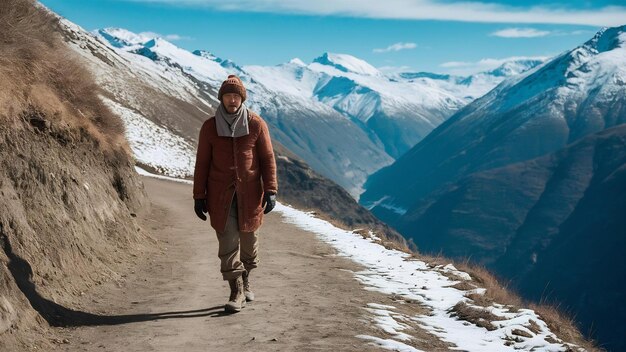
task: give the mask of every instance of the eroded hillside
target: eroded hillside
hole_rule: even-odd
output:
[[[99,100],[95,83],[88,73],[69,53],[56,31],[56,19],[30,0],[8,0],[0,3],[0,159],[0,292],[0,351],[38,347],[46,349],[41,334],[47,325],[72,326],[86,323],[90,317],[72,305],[72,298],[92,286],[116,277],[123,258],[128,257],[139,247],[144,237],[132,217],[144,200],[143,188],[133,169],[133,164],[119,118],[111,113]]]

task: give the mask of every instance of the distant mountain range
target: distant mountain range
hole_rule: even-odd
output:
[[[420,250],[461,258],[468,258],[486,265],[508,279],[527,297],[538,299],[547,297],[572,310],[584,325],[583,331],[595,330],[596,337],[616,351],[625,349],[623,314],[626,291],[622,278],[626,276],[624,253],[626,200],[626,26],[602,30],[586,43],[557,57],[537,68],[505,81],[488,93],[457,112],[393,164],[370,177],[360,201],[377,215],[416,243]]]
[[[217,106],[217,90],[210,85],[222,81],[226,71],[211,76],[218,68],[210,66],[220,60],[212,59],[209,68],[193,76],[185,72],[179,64],[166,57],[158,56],[155,52],[170,50],[179,62],[199,60],[205,65],[206,58],[213,58],[206,52],[192,54],[156,40],[148,39],[123,31],[115,37],[102,31],[95,36],[70,22],[62,20],[63,34],[68,44],[80,57],[95,76],[101,88],[102,99],[124,122],[129,143],[139,166],[149,171],[181,178],[192,176],[198,133],[202,124]],[[406,247],[404,238],[372,215],[369,211],[362,207],[340,186],[315,172],[299,157],[287,149],[278,141],[274,141],[280,184],[279,200],[306,210],[317,211],[321,216],[332,218],[335,223],[351,227],[374,230],[383,239],[390,240],[397,246]],[[99,35],[106,36],[111,42],[103,42]],[[146,45],[134,45],[135,41],[143,41]],[[134,54],[137,50],[148,56]],[[121,46],[128,50],[114,50]]]
[[[496,70],[467,77],[446,76],[426,73],[406,73],[386,75],[366,62],[350,55],[326,53],[307,64],[298,59],[274,67],[254,66],[241,66],[202,50],[188,52],[161,38],[148,37],[117,28],[108,28],[78,35],[98,56],[115,55],[123,58],[116,67],[124,66],[131,79],[139,72],[155,79],[138,79],[143,87],[175,93],[185,104],[183,115],[190,114],[200,119],[211,114],[217,104],[214,93],[227,75],[234,73],[242,78],[249,92],[248,104],[250,108],[260,113],[270,124],[273,137],[306,161],[313,169],[344,187],[356,198],[362,191],[361,186],[369,175],[392,162],[460,108],[494,87],[503,80],[540,64],[542,60],[521,60],[506,63]],[[164,114],[156,120],[167,119],[176,127],[176,103],[164,103],[157,100],[154,111]],[[100,80],[121,95],[124,91],[117,87],[127,87],[137,82],[107,81],[106,74]],[[179,126],[179,130],[187,137],[193,137],[187,127]],[[78,34],[81,30],[68,24]],[[189,107],[186,102],[199,108]]]
[[[445,76],[426,73],[403,73],[391,75],[384,74],[367,62],[349,55],[325,53],[307,65],[297,58],[286,64],[271,67],[255,66],[243,67],[248,75],[274,92],[294,97],[301,101],[312,101],[325,104],[349,119],[366,133],[374,143],[383,147],[385,152],[394,159],[399,157],[457,110],[494,87],[506,77],[516,75],[543,62],[539,60],[521,60],[503,64],[499,71],[478,74],[467,77]],[[518,71],[505,68],[516,66]]]

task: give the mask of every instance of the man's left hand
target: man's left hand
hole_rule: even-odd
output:
[[[264,193],[264,198],[262,202],[262,206],[264,209],[264,214],[266,214],[273,210],[276,204],[276,195],[274,194],[268,193]]]

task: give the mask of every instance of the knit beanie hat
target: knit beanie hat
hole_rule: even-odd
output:
[[[224,94],[229,93],[235,93],[239,94],[242,98],[242,102],[246,100],[246,90],[240,78],[235,75],[229,75],[227,79],[223,82],[220,88],[218,94],[218,98],[221,102]]]

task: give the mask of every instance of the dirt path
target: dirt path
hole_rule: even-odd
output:
[[[121,282],[107,284],[85,294],[84,299],[90,303],[90,311],[109,317],[106,324],[61,330],[61,334],[68,340],[58,348],[68,351],[352,351],[380,350],[355,336],[361,334],[385,337],[385,333],[368,320],[364,309],[368,303],[390,304],[390,297],[363,290],[350,272],[359,269],[353,262],[333,255],[334,249],[317,240],[314,235],[280,221],[280,214],[270,213],[260,232],[260,267],[253,274],[252,281],[257,300],[251,303],[239,314],[223,315],[223,307],[228,295],[228,285],[220,277],[216,235],[208,224],[197,219],[192,211],[191,186],[174,182],[144,178],[145,186],[153,205],[150,213],[139,216],[144,228],[160,242],[158,250],[154,251]]]

